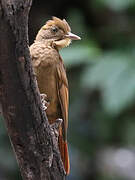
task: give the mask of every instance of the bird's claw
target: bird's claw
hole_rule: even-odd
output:
[[[43,110],[46,110],[49,105],[49,101],[48,103],[46,99],[47,97],[47,95],[45,94],[40,94],[42,105]]]
[[[59,118],[57,119],[56,120],[53,124],[50,125],[52,131],[56,138],[58,138],[59,134],[59,128],[62,123],[63,120]]]

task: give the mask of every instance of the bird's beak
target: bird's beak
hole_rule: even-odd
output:
[[[65,37],[70,39],[73,40],[80,40],[82,39],[78,36],[70,32],[67,32],[69,33],[65,35]]]

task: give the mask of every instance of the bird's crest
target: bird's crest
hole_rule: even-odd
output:
[[[56,17],[52,17],[52,20],[48,20],[44,26],[43,25],[43,29],[45,29],[49,28],[49,27],[54,25],[59,27],[60,28],[66,33],[71,31],[70,27],[65,19],[62,20]]]

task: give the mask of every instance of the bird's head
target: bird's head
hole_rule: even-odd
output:
[[[68,24],[65,19],[62,20],[56,17],[53,17],[52,20],[47,21],[45,25],[41,28],[36,37],[36,41],[40,41],[45,42],[43,41],[48,41],[52,42],[54,46],[58,49],[60,49],[68,46],[71,42],[71,40],[78,40],[82,39],[78,36],[72,33],[71,32],[70,26]]]

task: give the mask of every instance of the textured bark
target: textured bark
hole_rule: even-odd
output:
[[[0,101],[2,105],[3,114],[5,119],[7,129],[11,142],[13,148],[22,174],[23,180],[62,180],[65,178],[62,161],[61,161],[56,139],[51,129],[46,116],[42,109],[42,106],[34,74],[32,69],[30,55],[29,57],[28,42],[28,16],[32,1],[33,0],[0,0]]]

